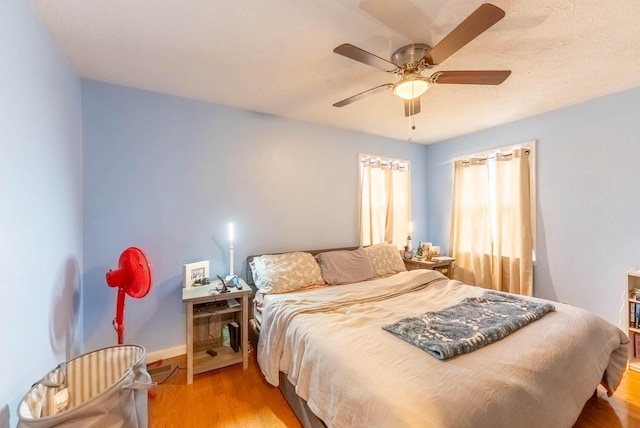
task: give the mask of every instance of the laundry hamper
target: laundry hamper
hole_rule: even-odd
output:
[[[148,424],[148,389],[156,387],[146,369],[146,357],[144,348],[136,345],[120,345],[93,351],[61,364],[36,383],[20,402],[18,409],[18,428],[44,428],[53,427],[76,428],[94,427],[107,428],[146,428]]]

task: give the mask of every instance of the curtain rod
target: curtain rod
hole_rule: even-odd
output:
[[[496,153],[496,154],[488,156],[481,158],[470,158],[470,160],[461,160],[462,164],[465,165],[469,164],[472,160],[476,162],[480,162],[485,161],[491,159],[496,159],[498,155],[502,158],[513,156],[513,153]],[[530,149],[528,148],[524,148],[521,150],[525,153],[523,154],[529,155],[530,153]]]
[[[360,160],[361,164],[375,167],[394,168],[400,170],[409,170],[409,164],[405,161],[386,159],[374,158],[368,157],[366,158],[361,158]]]

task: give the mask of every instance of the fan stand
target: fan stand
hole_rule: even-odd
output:
[[[124,315],[125,297],[126,293],[123,287],[118,287],[117,303],[116,312],[116,316],[113,320],[113,326],[117,333],[118,341],[119,346],[124,343]]]

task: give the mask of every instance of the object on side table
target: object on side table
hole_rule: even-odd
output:
[[[202,282],[206,279],[210,278],[209,271],[209,260],[204,261],[196,262],[183,265],[183,287],[192,287],[196,286],[207,285]]]
[[[227,284],[223,278],[219,275],[217,275],[217,276],[220,281],[220,286],[216,288],[220,293],[225,293],[230,291],[227,286]]]
[[[227,278],[234,276],[234,227],[233,223],[229,223],[229,262],[230,265],[229,270],[230,272],[228,277]]]
[[[222,340],[221,342],[222,346],[226,346],[230,347],[231,346],[230,341],[230,329],[228,324],[222,328]]]
[[[409,258],[410,260],[413,256],[413,252],[410,250],[409,246],[405,246],[404,248],[403,257],[408,260]]]
[[[431,259],[434,261],[439,261],[437,262],[446,261],[454,261],[455,259],[456,258],[445,256],[435,256]]]
[[[240,345],[240,328],[238,323],[236,321],[228,323],[229,334],[230,340],[230,345],[234,352],[238,352]]]

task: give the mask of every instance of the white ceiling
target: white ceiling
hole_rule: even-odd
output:
[[[640,85],[640,3],[636,0],[496,0],[492,3],[504,9],[507,16],[433,70],[508,69],[514,72],[501,86],[433,85],[422,98],[422,112],[415,117],[416,130],[411,131],[411,119],[404,117],[402,101],[387,90],[339,109],[331,104],[377,85],[394,81],[393,76],[333,53],[333,48],[347,42],[385,58],[406,43],[419,42],[435,45],[483,2],[478,0],[277,0],[29,0],[81,77],[226,105],[319,124],[415,142],[430,143],[556,109]]]

